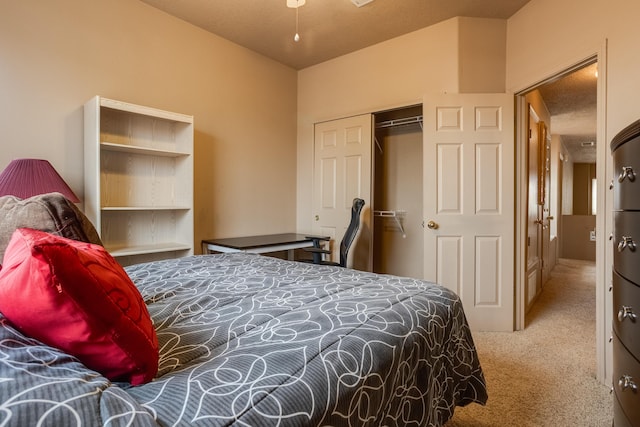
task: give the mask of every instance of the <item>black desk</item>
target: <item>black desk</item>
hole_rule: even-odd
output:
[[[310,247],[314,246],[311,238],[303,234],[289,233],[279,234],[239,237],[235,238],[211,239],[202,241],[202,250],[204,255],[213,252],[231,253],[233,252],[264,253],[283,251],[288,251],[288,260],[294,260],[295,249]]]

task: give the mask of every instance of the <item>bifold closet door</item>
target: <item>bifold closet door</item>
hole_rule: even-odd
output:
[[[356,247],[352,248],[355,268],[370,271],[372,262],[370,246],[372,223],[371,215],[372,139],[372,114],[366,114],[314,124],[314,137],[313,230],[314,234],[332,237],[332,261],[339,261],[339,244],[349,224],[353,199],[357,197],[362,198],[366,204],[363,210],[363,225]]]

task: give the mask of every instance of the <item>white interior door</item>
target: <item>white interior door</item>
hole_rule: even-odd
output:
[[[512,331],[514,326],[514,111],[514,96],[509,94],[436,94],[425,96],[423,104],[424,124],[424,207],[425,223],[424,254],[425,278],[443,285],[455,291],[461,298],[471,328],[475,330],[496,331]]]
[[[353,199],[357,197],[362,198],[366,204],[363,210],[363,225],[356,247],[351,249],[350,254],[356,256],[353,267],[365,270],[371,270],[370,238],[371,232],[371,213],[372,147],[372,127],[373,115],[366,114],[315,124],[314,157],[313,234],[332,237],[332,260],[339,262],[339,244],[349,224]]]
[[[527,236],[526,255],[527,263],[525,297],[525,311],[528,312],[542,288],[542,252],[543,244],[541,236],[543,224],[541,219],[542,211],[541,199],[540,197],[542,185],[539,172],[540,168],[541,140],[540,136],[541,122],[538,115],[530,104],[529,106],[528,125],[529,132],[528,145],[528,159],[527,228]]]

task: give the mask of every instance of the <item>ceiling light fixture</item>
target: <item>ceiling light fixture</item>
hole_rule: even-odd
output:
[[[351,0],[352,3],[358,7],[361,7],[366,5],[367,4],[372,2],[374,0]]]
[[[298,9],[306,3],[306,0],[286,0],[286,3],[287,7],[291,8],[295,8],[296,12],[296,31],[294,37],[294,41],[297,42],[300,40],[300,36],[298,30]]]

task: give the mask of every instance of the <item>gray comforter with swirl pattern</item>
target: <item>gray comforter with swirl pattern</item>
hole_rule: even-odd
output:
[[[294,262],[250,254],[223,254],[190,257],[130,266],[126,270],[145,298],[156,328],[160,345],[160,367],[156,380],[141,386],[113,383],[79,363],[77,359],[20,334],[0,314],[0,425],[101,426],[441,426],[450,418],[456,405],[487,401],[485,382],[459,298],[445,288],[418,280]]]

